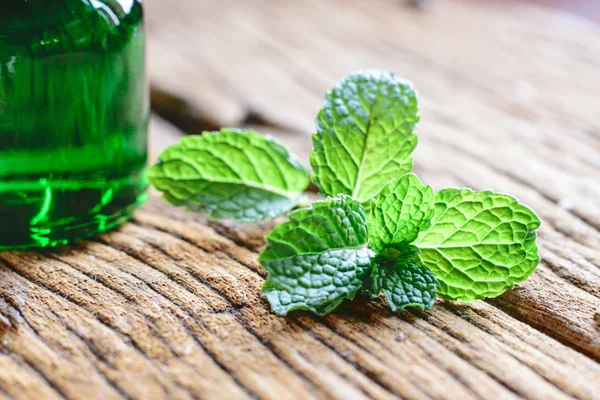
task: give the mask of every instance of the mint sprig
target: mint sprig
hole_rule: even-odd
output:
[[[318,115],[310,160],[313,170],[312,179],[328,199],[291,212],[288,219],[266,236],[267,245],[258,259],[268,273],[262,292],[276,314],[284,315],[293,310],[307,310],[322,316],[331,312],[345,300],[351,300],[360,292],[376,297],[383,293],[392,311],[402,311],[405,307],[431,308],[437,297],[466,301],[497,296],[528,278],[539,264],[535,234],[541,222],[532,211],[510,196],[489,191],[475,192],[468,189],[445,189],[435,192],[410,173],[417,136],[412,132],[419,119],[416,94],[411,85],[386,72],[366,71],[355,73],[340,81],[326,97],[324,106]],[[173,205],[186,205],[190,210],[210,213],[212,218],[227,218],[244,222],[278,216],[296,207],[308,182],[308,175],[295,156],[278,143],[250,131],[223,129],[181,139],[181,143],[166,150],[148,173],[151,181]]]

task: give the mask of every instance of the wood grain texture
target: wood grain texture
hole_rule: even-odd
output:
[[[539,214],[543,224],[538,235],[542,264],[529,280],[498,298],[466,304],[440,301],[431,311],[392,314],[382,302],[359,298],[323,319],[300,312],[286,319],[273,315],[259,293],[266,273],[256,261],[265,235],[278,221],[242,225],[226,221],[212,221],[166,204],[154,195],[129,224],[107,234],[66,247],[39,251],[0,253],[0,399],[282,399],[393,399],[600,399],[600,318],[594,315],[600,304],[600,76],[600,29],[573,17],[543,9],[515,4],[491,8],[459,1],[431,1],[422,13],[391,0],[330,0],[310,3],[293,1],[181,1],[152,0],[147,3],[153,104],[151,159],[185,132],[196,133],[225,125],[249,127],[275,136],[307,161],[313,122],[324,94],[342,75],[364,67],[387,68],[415,82],[423,106],[414,171],[435,188],[457,185],[512,193]]]
[[[114,232],[72,246],[39,252],[5,252],[0,255],[0,275],[1,311],[10,325],[3,327],[0,354],[7,362],[0,380],[0,389],[10,394],[24,381],[29,392],[21,392],[15,397],[34,398],[39,393],[68,398],[253,398],[450,398],[595,398],[600,380],[600,364],[485,302],[466,304],[442,302],[430,312],[390,313],[383,303],[358,299],[323,319],[300,313],[286,319],[271,314],[265,301],[257,295],[266,273],[256,262],[256,240],[228,234],[233,224],[210,221],[169,206],[154,197],[132,221]],[[252,235],[262,236],[274,222],[253,226]]]

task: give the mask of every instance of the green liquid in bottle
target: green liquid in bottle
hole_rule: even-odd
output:
[[[145,166],[147,154],[148,97],[145,79],[143,14],[140,0],[11,0],[0,15],[0,249],[54,245],[107,230],[125,221],[146,198]]]

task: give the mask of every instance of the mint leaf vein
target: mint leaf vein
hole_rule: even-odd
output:
[[[367,248],[366,218],[362,205],[349,197],[342,195],[337,198],[329,198],[324,201],[313,203],[310,208],[296,210],[289,214],[290,220],[278,226],[266,236],[267,246],[259,257],[259,261],[269,273],[262,290],[263,296],[270,302],[272,310],[277,314],[284,315],[293,310],[308,310],[320,315],[328,314],[346,299],[352,299],[361,287],[365,276],[369,273],[373,252]]]
[[[237,221],[248,222],[281,215],[297,205],[304,189],[308,186],[308,174],[296,157],[275,141],[248,130],[223,129],[219,132],[208,132],[200,136],[189,136],[181,139],[180,143],[169,148],[160,156],[160,162],[149,170],[148,176],[153,185],[162,192],[165,199],[175,205],[186,205],[191,211],[208,212],[214,218],[229,218]]]
[[[384,184],[410,171],[412,167],[411,154],[417,143],[417,136],[413,134],[414,127],[418,121],[416,94],[409,84],[398,79],[392,74],[379,71],[366,71],[353,74],[340,81],[326,97],[324,106],[317,118],[317,132],[313,137],[314,147],[310,159],[314,172],[312,178],[323,193],[329,195],[346,194],[363,203],[375,196]]]

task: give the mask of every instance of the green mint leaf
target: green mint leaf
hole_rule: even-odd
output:
[[[430,271],[426,268],[413,261],[381,259],[377,258],[374,266],[372,279],[373,287],[373,293],[376,294],[383,292],[392,311],[401,311],[407,307],[417,307],[423,310],[430,309],[436,301],[436,296],[437,288],[439,284],[435,274]]]
[[[374,197],[386,183],[412,170],[412,159],[411,154],[417,143],[417,137],[412,131],[419,120],[416,94],[409,83],[400,80],[390,73],[379,71],[356,72],[338,82],[331,92],[326,95],[324,106],[316,120],[317,132],[313,137],[314,148],[311,153],[310,161],[314,171],[312,179],[324,194],[331,195],[346,194],[363,203]]]
[[[413,244],[420,249],[419,258],[423,265],[435,273],[440,281],[439,293],[442,297],[457,300],[470,301],[487,297],[495,297],[529,277],[539,263],[536,242],[536,231],[540,224],[538,217],[528,208],[520,204],[513,197],[488,191],[476,192],[466,189],[445,189],[435,194],[435,212],[429,229],[421,232]]]
[[[420,232],[428,228],[434,212],[434,192],[430,186],[424,186],[415,174],[406,174],[396,181],[387,185],[371,202],[368,224],[368,228],[371,248],[378,253],[390,245],[397,244],[407,244],[413,242]]]
[[[272,311],[283,316],[294,310],[307,310],[323,316],[332,311],[345,299],[352,299],[361,287],[364,279],[370,271],[371,259],[375,254],[367,248],[366,218],[362,204],[342,194],[339,198],[333,198],[313,203],[311,207],[297,210],[289,214],[290,220],[278,226],[266,236],[267,246],[258,259],[269,274],[261,292],[271,305]]]
[[[288,211],[297,205],[302,193],[309,183],[308,174],[296,157],[279,143],[249,130],[223,129],[219,132],[207,132],[200,136],[188,136],[181,139],[180,143],[170,147],[162,153],[157,164],[150,169],[148,175],[151,182],[156,188],[164,193],[164,198],[171,203],[178,206],[184,205],[193,211],[208,212],[214,218],[224,218],[245,222],[255,221],[269,217],[276,217]]]

